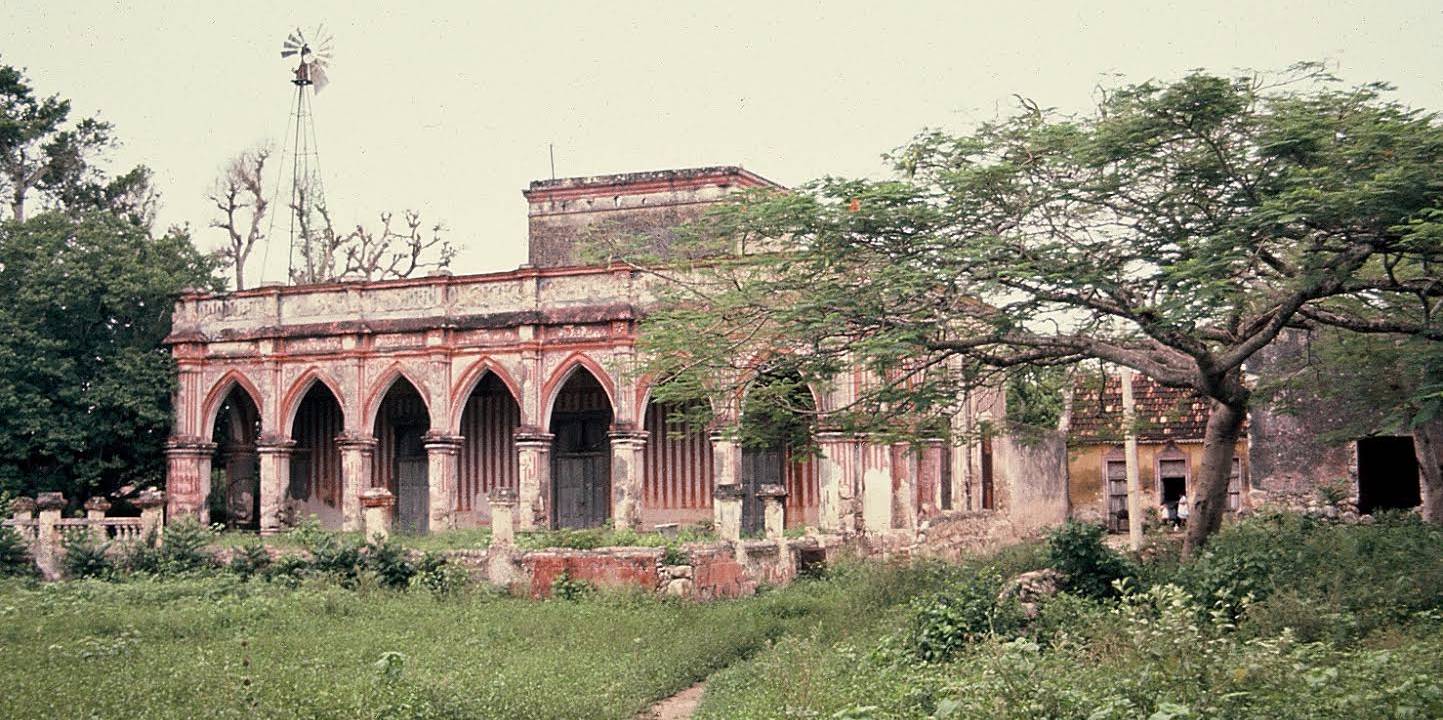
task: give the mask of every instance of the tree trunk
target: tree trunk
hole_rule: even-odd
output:
[[[1443,460],[1439,457],[1443,449],[1443,419],[1434,419],[1416,427],[1412,432],[1421,485],[1422,515],[1425,522],[1443,525]]]
[[[11,208],[13,219],[17,222],[24,222],[25,218],[24,210],[25,200],[25,191],[23,186],[17,186],[13,193],[11,204]]]
[[[235,282],[236,280],[235,291],[245,290],[245,277],[244,266],[245,258],[237,254],[235,261]]]
[[[1205,433],[1202,465],[1194,477],[1193,487],[1188,497],[1191,507],[1188,520],[1183,555],[1190,558],[1220,527],[1227,500],[1227,494],[1236,444],[1246,415],[1246,404],[1230,405],[1213,399],[1210,403],[1210,413]]]

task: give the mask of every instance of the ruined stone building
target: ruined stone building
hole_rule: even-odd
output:
[[[312,513],[328,528],[358,529],[362,492],[383,486],[396,496],[396,524],[413,532],[489,523],[489,492],[506,487],[520,495],[519,527],[647,526],[710,520],[716,493],[742,493],[744,523],[755,528],[760,505],[752,501],[764,486],[784,487],[786,524],[836,531],[907,529],[944,510],[1001,507],[1029,491],[1014,486],[1023,459],[1006,443],[886,445],[835,432],[817,433],[818,456],[794,459],[786,449],[743,449],[720,429],[742,420],[736,408],[717,408],[721,427],[700,429],[671,422],[669,408],[650,401],[650,379],[636,375],[635,339],[659,281],[623,265],[579,265],[578,240],[596,231],[644,234],[664,250],[669,230],[733,191],[776,185],[739,167],[716,167],[533,182],[524,193],[529,205],[530,264],[508,272],[186,294],[177,303],[169,345],[180,367],[175,424],[168,450],[168,512],[209,518],[212,508],[234,524],[270,532]],[[1001,414],[1000,392],[979,392],[966,399],[961,425]],[[848,382],[827,394],[812,393],[819,411],[847,402]]]

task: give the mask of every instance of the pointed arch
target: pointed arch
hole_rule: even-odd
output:
[[[429,417],[430,416],[432,399],[428,387],[417,379],[400,361],[391,364],[370,387],[364,407],[361,427],[370,428],[374,426],[382,403],[386,395],[397,381],[403,378],[421,398]]]
[[[608,402],[614,413],[617,406],[615,384],[609,374],[592,358],[581,352],[575,352],[564,360],[543,386],[540,423],[543,430],[549,429],[556,400],[566,383],[580,370],[584,369],[600,384],[607,396]]]
[[[520,422],[527,423],[520,385],[503,365],[489,356],[482,356],[465,370],[453,389],[451,399],[452,417],[447,419],[447,430],[453,434],[458,433],[467,401],[474,390],[481,385],[488,373],[495,376],[507,389],[521,411],[523,416]]]
[[[248,395],[264,422],[264,407],[262,403],[262,395],[254,383],[240,370],[232,369],[225,372],[213,385],[203,401],[200,430],[208,436],[216,421],[219,410],[233,388],[239,388]]]
[[[339,383],[331,375],[320,368],[313,366],[305,370],[289,387],[283,397],[281,406],[282,410],[281,425],[278,431],[288,438],[292,438],[292,430],[297,412],[303,399],[316,383],[321,383],[327,388],[341,409],[343,420],[347,404]]]

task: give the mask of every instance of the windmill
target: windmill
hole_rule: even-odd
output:
[[[314,119],[313,98],[329,84],[327,71],[332,58],[332,37],[319,25],[309,36],[298,27],[282,42],[281,59],[296,58],[297,64],[293,69],[291,83],[296,87],[283,157],[288,154],[292,162],[290,202],[290,241],[288,271],[291,280],[315,281],[321,268],[315,267],[318,260],[317,244],[327,230],[326,208]]]

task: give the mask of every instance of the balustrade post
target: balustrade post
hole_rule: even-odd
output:
[[[107,538],[106,529],[103,522],[107,512],[111,507],[111,503],[102,497],[92,497],[85,502],[84,507],[91,532],[98,542],[104,542]]]

